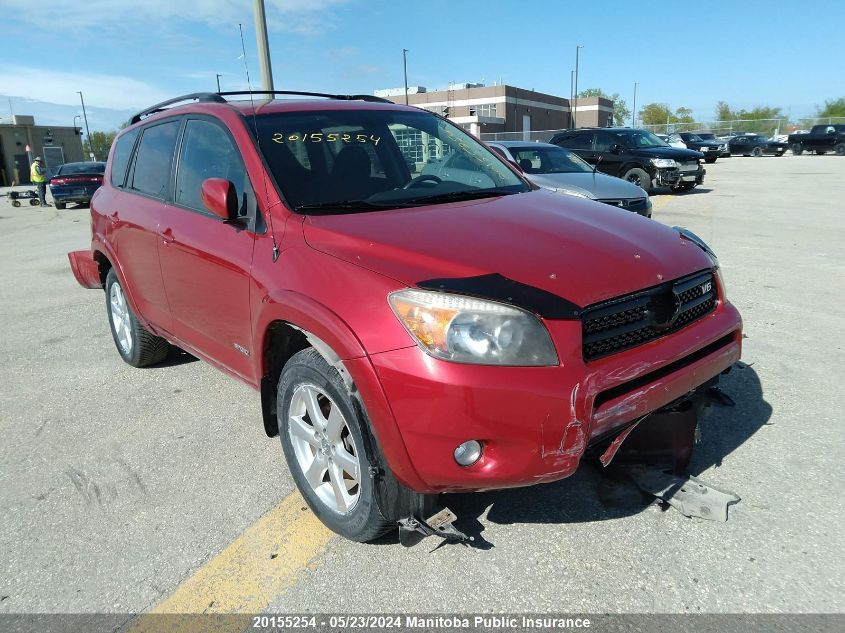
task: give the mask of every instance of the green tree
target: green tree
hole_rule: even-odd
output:
[[[110,131],[106,132],[98,131],[93,131],[88,138],[88,150],[89,154],[93,152],[96,160],[105,161],[108,155],[112,143],[118,131]]]
[[[694,123],[695,121],[692,115],[692,109],[684,107],[680,107],[675,110],[674,116],[674,123]]]
[[[618,126],[625,125],[631,114],[631,110],[629,109],[625,100],[617,93],[608,96],[602,89],[595,88],[590,88],[579,92],[578,98],[593,97],[600,97],[613,101],[613,114],[614,124]]]
[[[725,121],[732,120],[737,118],[734,113],[730,107],[727,103],[723,101],[718,101],[716,109],[716,121]]]
[[[664,103],[651,103],[642,107],[638,116],[639,120],[642,125],[657,125],[671,123],[672,114],[669,105]]]
[[[825,101],[824,108],[818,108],[817,117],[845,117],[845,97],[841,97],[835,100]]]

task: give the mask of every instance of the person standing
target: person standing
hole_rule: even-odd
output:
[[[31,171],[30,178],[32,183],[36,185],[40,202],[40,206],[49,206],[46,201],[47,172],[41,157],[40,156],[35,158],[31,166]]]

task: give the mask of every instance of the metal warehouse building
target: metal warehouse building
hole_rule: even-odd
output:
[[[80,128],[68,126],[37,126],[33,116],[15,115],[11,118],[11,123],[0,123],[0,186],[21,185],[30,184],[30,162],[36,155],[44,158],[48,173],[52,174],[62,163],[85,161],[82,144]]]

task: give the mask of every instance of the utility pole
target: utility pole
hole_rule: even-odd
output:
[[[254,0],[254,14],[259,62],[262,80],[262,89],[268,91],[273,91],[274,89],[267,31],[264,0]]]
[[[574,128],[573,122],[574,112],[574,79],[575,71],[574,69],[570,71],[570,100],[569,104],[570,108],[569,130]]]
[[[576,45],[576,64],[575,73],[574,96],[577,101],[578,98],[578,90],[579,68],[579,55],[580,49],[585,47],[582,45]],[[577,127],[576,121],[577,113],[577,107],[576,105],[573,111],[573,128]]]
[[[636,128],[636,99],[638,82],[635,82],[634,85],[633,103],[632,112],[632,128]]]
[[[221,74],[216,74],[217,88],[218,93],[221,92],[220,81]]]
[[[89,160],[93,161],[97,157],[95,157],[91,143],[86,110],[82,91],[76,91],[80,96],[83,112],[83,118],[85,123],[86,131],[86,135],[88,143],[89,155]]]
[[[404,85],[405,105],[408,105],[408,90],[407,67],[407,55],[408,49],[403,49],[403,58],[404,80]]]

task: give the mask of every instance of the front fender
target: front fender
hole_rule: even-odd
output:
[[[261,308],[256,321],[256,332],[260,333],[254,349],[263,351],[255,356],[261,364],[257,375],[268,376],[270,368],[266,366],[266,356],[263,352],[269,341],[270,327],[274,322],[282,321],[302,331],[329,363],[338,368],[342,377],[352,379],[346,383],[351,397],[359,402],[369,423],[373,437],[390,470],[403,485],[417,491],[425,490],[426,486],[412,465],[390,406],[377,375],[360,341],[344,320],[325,306],[298,292],[279,289],[268,294],[261,302]]]

